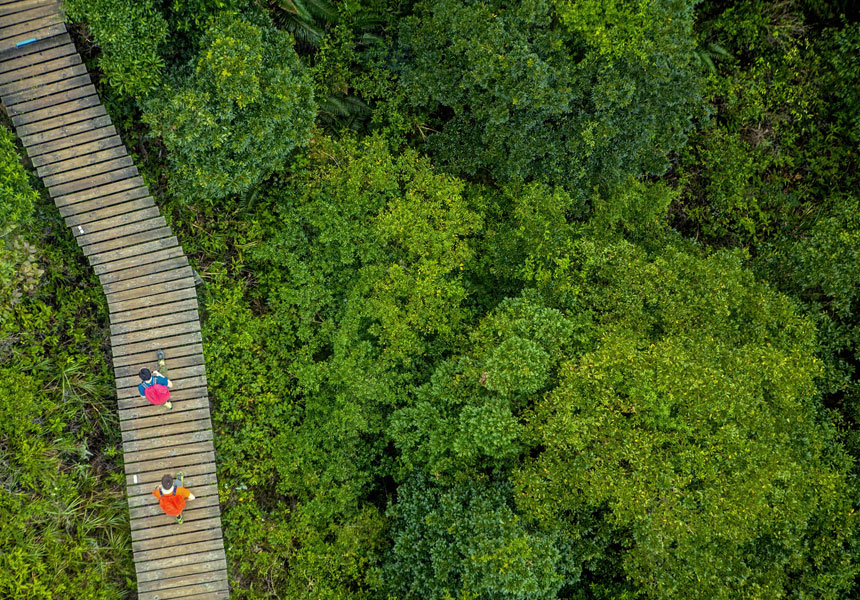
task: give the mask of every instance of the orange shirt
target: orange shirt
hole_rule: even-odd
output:
[[[180,515],[186,504],[186,500],[190,495],[190,491],[186,488],[180,486],[176,486],[173,492],[167,495],[163,494],[160,486],[153,491],[153,495],[159,498],[161,507],[167,515],[174,516]]]

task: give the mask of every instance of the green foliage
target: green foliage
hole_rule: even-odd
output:
[[[528,292],[521,297],[506,299],[473,330],[470,355],[441,363],[428,382],[416,391],[415,400],[392,414],[390,433],[402,453],[401,460],[407,470],[423,468],[437,476],[474,468],[506,466],[519,457],[522,448],[519,419],[538,393],[554,381],[557,364],[571,353],[589,344],[589,317],[585,314],[567,317],[558,310],[546,307],[535,294]]]
[[[146,101],[143,119],[162,140],[170,152],[172,188],[175,194],[187,201],[206,199],[215,200],[231,194],[243,193],[284,166],[285,161],[294,149],[307,144],[315,110],[310,82],[294,50],[291,37],[269,26],[260,26],[233,14],[225,14],[211,21],[201,40],[201,49],[188,75],[176,77]]]
[[[517,506],[537,522],[579,538],[579,515],[600,516],[611,526],[631,530],[618,559],[643,598],[839,597],[856,575],[851,543],[856,533],[846,472],[849,462],[835,443],[834,433],[811,402],[820,365],[813,357],[815,335],[810,322],[797,315],[790,301],[755,282],[737,255],[721,254],[702,259],[673,246],[653,258],[625,243],[602,245],[582,241],[579,272],[569,278],[582,284],[578,309],[594,312],[598,347],[563,363],[559,385],[541,399],[527,420],[528,435],[539,454],[517,472]]]
[[[399,32],[398,66],[401,84],[413,106],[437,116],[430,121],[442,132],[430,137],[432,149],[442,162],[463,173],[488,172],[502,182],[514,179],[540,179],[586,193],[595,185],[621,182],[631,175],[662,174],[668,166],[667,154],[683,144],[691,119],[701,114],[697,75],[692,67],[692,3],[679,1],[617,2],[551,2],[536,0],[513,4],[502,2],[481,3],[444,1],[420,4],[416,15],[405,18]]]
[[[4,200],[0,204],[0,238],[4,238],[26,219],[30,216],[37,196],[31,185],[27,174],[20,162],[20,158],[14,142],[13,133],[3,126],[0,130],[0,195]]]
[[[857,383],[857,366],[860,362],[860,321],[857,317],[860,297],[860,205],[856,197],[834,199],[832,210],[820,216],[806,234],[796,239],[789,238],[763,248],[755,263],[759,272],[767,275],[773,283],[802,301],[807,311],[818,324],[818,353],[823,361],[824,371],[819,383],[820,392],[828,395],[844,394],[839,403],[847,417],[853,421],[859,416],[854,405],[860,397],[860,387]]]
[[[382,479],[392,471],[391,458],[386,456],[385,413],[407,387],[407,374],[451,339],[458,339],[457,326],[468,314],[459,306],[465,294],[459,266],[471,256],[466,238],[480,223],[459,195],[462,183],[434,173],[427,160],[410,151],[394,156],[381,138],[334,141],[319,135],[306,158],[258,204],[259,227],[243,227],[231,265],[212,265],[206,275],[212,282],[204,299],[208,315],[204,332],[210,388],[216,407],[214,418],[226,532],[231,560],[249,580],[267,580],[277,589],[299,597],[364,597],[380,587],[379,562],[386,538],[381,512],[372,501]],[[255,274],[249,284],[232,272]],[[236,224],[254,219],[245,214]]]
[[[134,577],[121,456],[117,449],[121,443],[113,391],[113,381],[104,350],[107,346],[107,312],[100,286],[49,200],[36,200],[35,210],[26,223],[39,223],[18,232],[18,241],[28,249],[28,267],[43,275],[32,282],[28,293],[12,306],[4,305],[0,326],[0,539],[0,597],[45,599],[66,598],[118,600],[134,592]],[[8,263],[9,255],[0,253],[0,269],[21,269],[20,263]],[[33,195],[29,188],[20,190],[26,196]]]
[[[123,94],[139,97],[153,90],[159,84],[165,64],[159,51],[167,36],[168,24],[152,0],[69,0],[63,4],[70,20],[77,22],[85,22],[91,31],[96,44],[102,48],[99,65],[111,86]]]
[[[856,597],[858,533],[855,523],[860,450],[857,169],[857,24],[845,1],[573,0],[394,2],[387,0],[148,0],[142,3],[68,0],[71,15],[89,24],[108,81],[106,106],[127,142],[146,135],[139,163],[172,227],[206,282],[200,295],[231,595],[245,599],[568,598],[572,600],[673,599],[838,599]],[[106,347],[102,293],[52,206],[37,205],[7,135],[0,224],[26,223],[0,254],[0,277],[11,282],[0,322],[0,487],[0,596],[110,598],[132,594],[133,582]],[[441,172],[415,148],[425,143]]]
[[[23,167],[11,132],[3,126],[0,130],[0,216],[0,322],[10,318],[11,309],[26,295],[34,290],[43,271],[38,265],[36,248],[29,243],[17,230],[25,231],[24,225],[30,220],[38,195],[31,186],[28,174]]]
[[[837,41],[829,31],[819,41],[805,35],[802,15],[788,3],[772,3],[760,0],[727,8],[703,26],[702,38],[725,46],[732,55],[720,61],[720,72],[709,77],[708,94],[718,110],[711,124],[696,132],[680,154],[679,180],[682,195],[674,211],[676,225],[719,245],[753,245],[777,238],[809,225],[811,218],[834,189],[850,189],[856,156],[844,142],[850,129],[831,116],[835,105],[827,95],[840,89],[849,107],[852,76],[849,34]],[[836,70],[827,66],[828,61],[843,65]],[[848,50],[842,55],[831,46]]]
[[[853,23],[834,33],[830,50],[827,54],[831,68],[825,83],[830,91],[837,99],[836,117],[846,122],[846,127],[855,142],[860,143],[860,23]]]
[[[482,478],[471,484],[442,488],[421,477],[413,477],[399,488],[397,502],[388,510],[393,522],[392,536],[394,543],[385,566],[385,579],[390,597],[408,598],[419,597],[435,600],[470,599],[478,600],[505,599],[531,599],[555,597],[563,582],[565,557],[551,538],[530,530],[511,507],[509,487]]]

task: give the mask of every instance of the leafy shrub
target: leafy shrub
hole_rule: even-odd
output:
[[[702,113],[698,76],[692,64],[692,3],[656,0],[636,4],[613,3],[606,9],[603,2],[463,2],[445,1],[419,4],[416,14],[405,19],[399,31],[400,46],[395,58],[401,84],[413,106],[433,115],[431,123],[442,131],[430,136],[431,146],[439,160],[457,171],[467,173],[487,172],[500,182],[536,179],[568,187],[586,197],[594,185],[624,181],[628,175],[662,174],[668,166],[668,153],[683,144],[692,119]]]
[[[472,483],[443,488],[420,476],[414,476],[398,489],[397,502],[390,507],[389,514],[393,521],[392,534],[394,542],[385,565],[385,581],[390,597],[408,598],[421,597],[437,600],[468,598],[477,600],[554,598],[562,585],[564,574],[562,552],[554,546],[552,539],[530,530],[510,506],[510,486],[497,484],[484,478]]]
[[[259,26],[232,13],[211,20],[202,38],[199,56],[191,63],[189,75],[176,77],[146,101],[143,119],[162,140],[170,152],[172,190],[176,195],[187,200],[218,199],[231,194],[243,193],[277,170],[284,168],[286,159],[294,149],[307,144],[315,112],[311,83],[295,52],[290,36],[269,26]]]
[[[66,598],[117,600],[133,594],[135,583],[120,447],[121,442],[113,390],[113,380],[107,357],[107,311],[101,287],[49,199],[36,199],[35,210],[16,238],[29,256],[24,266],[34,277],[45,272],[13,306],[4,305],[0,321],[0,532],[0,597],[45,599]],[[0,272],[23,269],[16,257],[0,251]],[[33,191],[21,189],[26,197]]]
[[[532,440],[538,457],[525,461],[516,476],[518,508],[551,530],[565,531],[576,540],[584,534],[576,524],[594,519],[628,530],[616,560],[644,598],[735,598],[747,595],[768,598],[811,595],[835,599],[850,586],[857,572],[847,457],[834,443],[835,433],[813,401],[820,364],[814,357],[815,339],[813,324],[796,313],[793,302],[758,283],[741,265],[741,256],[722,253],[706,259],[674,246],[652,257],[627,243],[600,244],[583,240],[569,283],[580,291],[576,308],[594,313],[597,347],[561,365],[558,385],[541,399],[529,417],[524,438]],[[601,581],[602,574],[589,568],[587,578]]]
[[[123,94],[139,97],[151,91],[159,84],[165,63],[158,51],[167,37],[168,24],[153,0],[68,0],[64,6],[70,19],[77,22],[85,22],[91,30],[94,40],[102,49],[99,65],[111,86]]]
[[[5,127],[0,127],[0,195],[4,199],[0,206],[0,238],[6,237],[20,224],[30,217],[37,195],[31,186],[28,175],[21,164],[19,155],[14,142],[14,137],[11,131]]]
[[[31,293],[37,285],[42,272],[38,265],[36,248],[29,243],[25,237],[17,234],[17,230],[25,231],[24,225],[29,225],[34,205],[38,196],[31,186],[28,174],[23,167],[11,131],[4,127],[0,127],[0,212],[0,319],[5,320],[9,318],[12,307],[20,301],[24,295]]]

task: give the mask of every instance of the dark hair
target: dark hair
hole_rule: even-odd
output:
[[[161,484],[162,489],[166,490],[171,488],[173,485],[173,477],[169,474],[167,474],[162,477]]]
[[[151,377],[152,376],[151,371],[147,368],[142,368],[139,372],[139,377],[144,381],[148,381]]]

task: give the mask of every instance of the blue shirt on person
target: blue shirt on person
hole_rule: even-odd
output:
[[[153,376],[149,382],[142,382],[138,385],[138,389],[141,396],[145,397],[145,392],[146,388],[150,387],[157,384],[167,386],[168,382],[167,377],[161,376]]]

